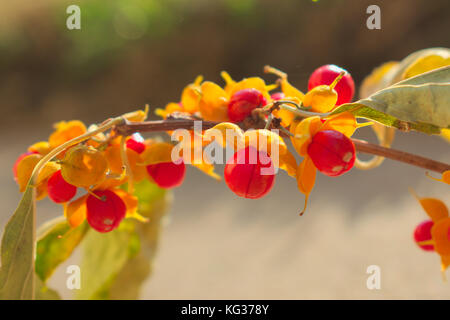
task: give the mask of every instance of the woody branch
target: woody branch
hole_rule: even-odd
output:
[[[417,155],[391,148],[388,148],[373,144],[363,140],[353,138],[352,140],[358,152],[380,156],[393,160],[401,162],[435,172],[442,173],[450,169],[450,165]],[[194,130],[194,122],[199,120],[184,119],[182,120],[159,120],[140,122],[125,122],[118,125],[117,124],[116,131],[123,135],[130,135],[135,132],[157,132],[174,130],[179,129]],[[201,121],[202,125],[202,129],[208,129],[213,127],[218,124],[217,122],[207,121]]]

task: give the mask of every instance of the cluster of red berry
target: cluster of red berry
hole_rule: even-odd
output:
[[[355,160],[355,148],[350,138],[357,126],[355,118],[349,114],[343,114],[336,117],[308,117],[304,119],[297,119],[294,114],[284,112],[279,108],[268,108],[276,102],[280,105],[289,100],[301,108],[321,113],[330,111],[339,104],[351,101],[354,93],[354,84],[350,75],[344,70],[332,65],[326,65],[314,71],[309,80],[309,92],[305,95],[288,83],[286,75],[282,75],[277,85],[266,85],[263,79],[255,77],[236,82],[226,73],[222,74],[227,84],[224,89],[200,77],[184,89],[180,101],[168,104],[164,110],[159,109],[155,112],[165,118],[175,112],[194,114],[201,119],[215,121],[239,131],[244,140],[244,147],[235,149],[235,154],[227,161],[224,172],[226,184],[238,196],[253,199],[261,198],[270,191],[275,181],[276,165],[297,179],[300,191],[308,195],[314,183],[316,169],[329,176],[338,176],[351,169]],[[97,127],[87,129],[82,122],[75,120],[56,124],[56,128],[47,141],[38,142],[30,147],[27,152],[18,158],[13,168],[20,190],[24,191],[31,179],[37,191],[37,199],[41,199],[48,195],[54,202],[62,204],[70,225],[74,227],[87,220],[91,227],[100,232],[108,232],[115,229],[126,216],[144,220],[137,212],[137,199],[132,193],[133,184],[147,178],[162,188],[172,188],[180,185],[184,178],[186,169],[184,161],[173,162],[171,153],[174,144],[144,139],[139,133],[123,136],[116,131],[114,125],[103,131],[95,131]],[[252,116],[255,109],[259,109],[265,113],[267,121],[272,117],[279,117],[287,133],[291,132],[291,139],[296,150],[304,159],[299,167],[280,136],[266,129],[257,129],[255,135],[248,134],[251,130],[244,133],[237,124]],[[282,149],[277,160],[269,149],[261,149],[257,141],[262,136],[276,141]],[[148,111],[137,111],[123,116],[129,121],[144,121]],[[192,164],[212,177],[218,178],[211,163]],[[33,171],[45,157],[45,165],[39,170],[37,179],[32,180]],[[73,201],[80,188],[88,192],[84,195]],[[281,91],[271,92],[281,84]],[[85,140],[76,140],[85,135]],[[67,143],[71,144],[59,150]]]
[[[335,65],[325,65],[316,69],[311,75],[308,82],[308,90],[310,91],[317,87],[327,86],[331,85],[340,74],[344,72],[344,74],[337,84],[334,87],[337,99],[332,107],[351,102],[355,92],[355,84],[350,74],[343,69]],[[236,123],[242,121],[249,116],[254,109],[263,107],[267,105],[270,99],[276,101],[281,100],[286,98],[286,94],[281,91],[272,93],[269,100],[264,94],[264,93],[254,88],[247,88],[234,92],[228,103],[228,114],[229,120]]]
[[[117,137],[112,132],[109,136],[97,137],[67,149],[59,156],[48,163],[40,172],[36,187],[38,200],[47,196],[53,201],[64,206],[66,215],[71,225],[77,227],[85,218],[92,228],[100,232],[108,232],[115,229],[126,216],[138,217],[137,208],[130,199],[136,200],[133,195],[122,190],[118,187],[130,182],[127,176],[122,172],[123,162],[118,155]],[[158,143],[150,140],[145,141],[140,134],[136,133],[126,138],[125,146],[130,160],[134,159],[130,167],[136,182],[146,178],[163,188],[172,188],[180,185],[184,178],[186,169],[184,162],[176,163],[168,161],[145,165],[145,158],[140,157],[150,145]],[[57,128],[48,141],[38,143],[31,146],[27,152],[19,156],[13,167],[14,176],[22,192],[31,176],[33,169],[44,156],[63,143],[86,131],[83,124],[77,121],[58,124]],[[87,194],[73,201],[79,188],[87,190]],[[103,138],[102,142],[97,140]]]
[[[262,167],[273,167],[269,157],[266,152],[254,150],[258,155],[256,163],[246,163],[244,159],[249,159],[249,148],[238,150],[228,162],[225,168],[225,180],[230,189],[239,196],[254,199],[262,197],[270,191],[275,181],[274,174],[261,174]],[[355,148],[351,140],[344,134],[336,130],[323,130],[314,135],[307,149],[307,153],[319,171],[330,176],[338,176],[348,171],[353,167],[355,159]],[[310,77],[307,89],[312,90],[317,87],[331,85],[340,74],[346,72],[334,88],[337,93],[337,99],[336,106],[352,101],[355,89],[354,82],[350,74],[335,65],[325,65],[315,70]],[[266,106],[268,102],[263,93],[253,88],[245,88],[234,93],[228,103],[228,117],[233,122],[240,122],[249,117],[254,109]],[[269,97],[274,101],[279,101],[287,98],[285,92],[275,92]],[[264,158],[269,159],[264,166],[260,160]]]

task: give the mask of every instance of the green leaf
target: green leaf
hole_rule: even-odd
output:
[[[142,283],[151,273],[154,259],[158,244],[166,210],[170,201],[170,193],[147,180],[134,184],[135,194],[138,198],[139,204],[138,213],[150,219],[146,224],[133,219],[125,220],[118,229],[107,234],[101,234],[91,231],[83,242],[84,254],[82,265],[82,282],[81,291],[77,298],[86,299],[138,299]]]
[[[49,222],[53,224],[38,240],[36,250],[36,273],[44,283],[53,273],[57,266],[69,258],[73,251],[81,241],[89,228],[87,223],[85,222],[76,228],[71,228],[65,219],[62,220],[59,219]],[[48,226],[44,225],[44,229]]]
[[[135,220],[137,234],[139,235],[141,245],[141,249],[138,255],[129,260],[111,284],[108,297],[110,299],[138,299],[141,286],[145,279],[149,277],[152,273],[154,260],[157,252],[161,232],[163,228],[166,213],[171,201],[171,193],[158,187],[152,182],[145,180],[135,185],[135,196],[137,196],[139,201],[138,213],[150,219],[147,223],[142,223]]]
[[[411,129],[430,134],[439,134],[441,128],[448,128],[450,125],[450,82],[447,81],[450,77],[450,67],[444,67],[411,78],[381,90],[373,94],[366,99],[362,99],[354,103],[342,105],[331,113],[336,114],[348,111],[356,116],[376,121],[382,123],[383,125],[395,127],[402,130],[407,130]],[[431,80],[435,82],[427,82]]]
[[[1,245],[1,259],[2,265],[0,271],[0,300],[28,300],[34,298],[34,236],[35,214],[35,189],[28,185],[16,210],[5,227]]]
[[[62,222],[66,221],[66,217],[62,216],[58,216],[58,217],[52,219],[45,222],[37,229],[36,234],[37,241],[39,241],[41,239],[57,225]]]
[[[171,204],[172,194],[168,191],[159,187],[147,180],[145,180],[135,185],[135,194],[139,200],[139,205],[138,209],[139,213],[150,220],[146,223],[140,223],[137,225],[137,229],[141,237],[143,250],[149,259],[153,259],[159,243],[159,235],[165,222],[166,213]]]
[[[81,266],[81,288],[77,293],[77,299],[104,299],[107,294],[107,288],[109,284],[123,267],[129,259],[137,254],[140,245],[139,240],[135,232],[134,221],[130,220],[125,220],[120,224],[119,228],[108,233],[100,233],[93,230],[87,234],[82,243],[83,249],[83,254]]]
[[[134,300],[139,299],[140,291],[142,284],[149,276],[152,270],[152,266],[150,260],[145,255],[140,253],[140,254],[127,261],[127,262],[122,269],[113,280],[108,288],[108,292],[105,298],[113,300]]]

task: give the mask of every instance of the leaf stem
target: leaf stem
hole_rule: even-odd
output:
[[[285,104],[281,104],[283,105],[280,105],[280,109],[286,110],[289,111],[295,115],[301,117],[305,117],[318,116],[322,118],[324,118],[332,114],[330,113],[322,113],[307,111],[304,109],[299,109]]]

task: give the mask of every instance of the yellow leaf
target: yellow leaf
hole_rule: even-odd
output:
[[[396,67],[400,64],[396,61],[392,61],[383,64],[372,71],[372,73],[367,76],[363,81],[359,90],[359,94],[361,98],[365,98],[377,91],[388,86],[389,84],[386,79],[386,76],[390,73],[396,70]]]
[[[412,53],[402,60],[394,70],[385,75],[387,85],[392,85],[399,82],[399,81],[404,80],[405,71],[412,65],[417,61],[424,57],[435,55],[441,56],[447,58],[450,54],[450,49],[437,47],[435,48],[429,48],[420,50]]]
[[[403,79],[407,79],[426,72],[442,67],[450,65],[450,52],[446,53],[448,54],[443,55],[433,54],[422,57],[418,59],[407,68],[404,73],[402,77]]]

